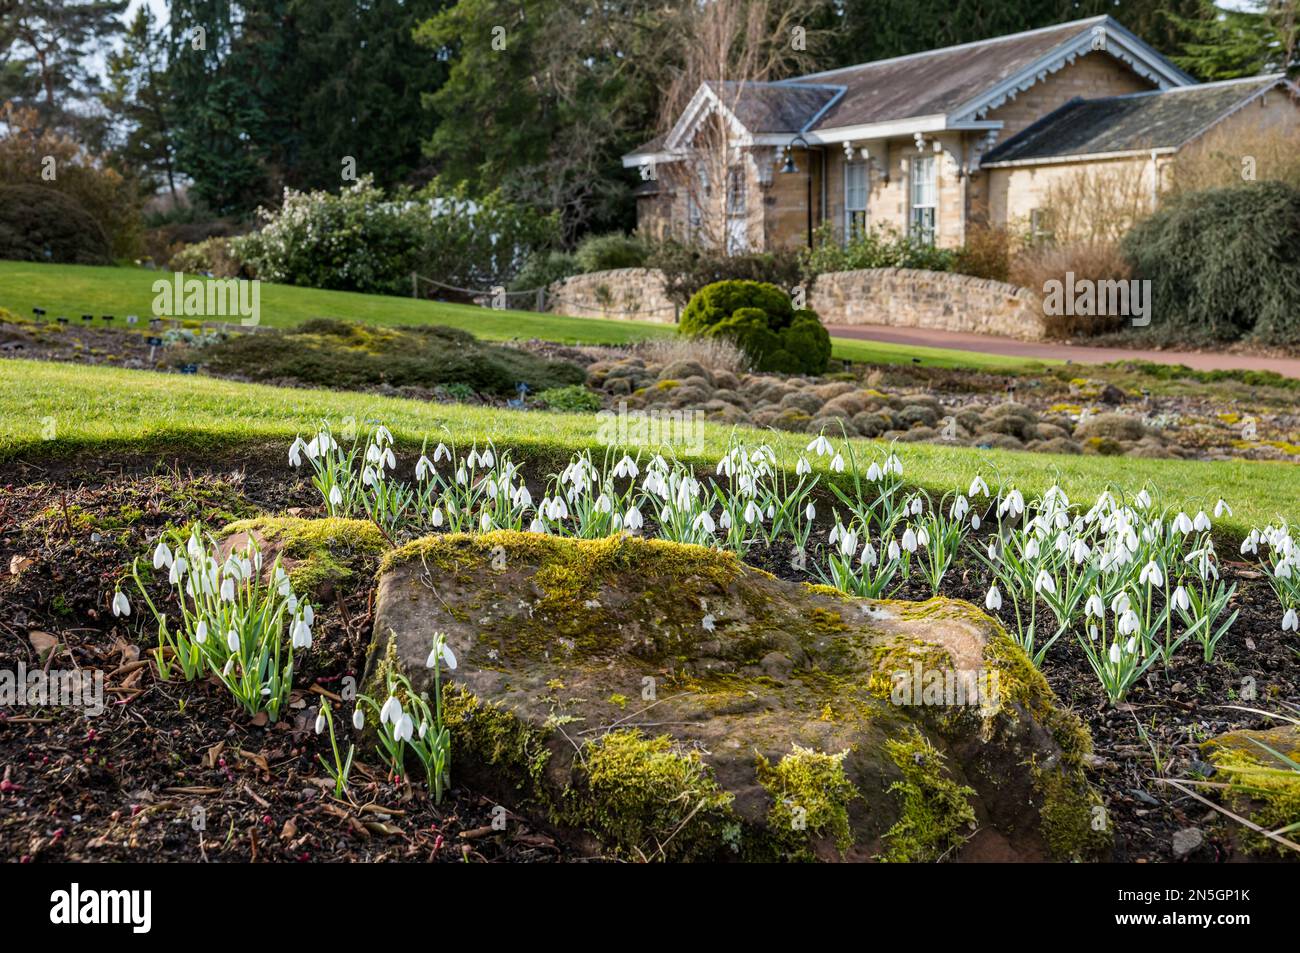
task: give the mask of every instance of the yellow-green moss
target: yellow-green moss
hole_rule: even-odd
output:
[[[444,721],[450,733],[454,763],[474,764],[474,770],[491,768],[494,777],[504,779],[524,795],[526,800],[546,802],[541,779],[551,755],[544,731],[531,727],[501,705],[483,701],[461,686],[449,684],[443,690]]]
[[[1063,768],[1041,769],[1036,765],[1031,765],[1035,791],[1039,798],[1040,833],[1054,860],[1098,860],[1112,844],[1113,834],[1108,830],[1102,801],[1099,795],[1087,785],[1081,771]]]
[[[789,859],[814,859],[808,835],[830,836],[842,853],[854,844],[848,813],[848,803],[861,795],[846,776],[843,765],[848,750],[836,754],[822,753],[793,744],[793,750],[774,765],[761,755],[757,757],[755,767],[757,779],[773,798],[773,805],[768,814],[770,833]]]
[[[942,755],[917,731],[913,730],[904,738],[885,741],[885,751],[902,773],[902,780],[894,782],[888,790],[899,796],[901,818],[883,835],[888,847],[880,859],[886,862],[932,862],[963,845],[975,819],[974,811],[967,799],[975,794],[973,789],[957,784],[944,773]]]
[[[1300,772],[1261,749],[1255,754],[1244,745],[1212,743],[1210,760],[1218,770],[1214,780],[1223,780],[1228,786],[1220,792],[1225,804],[1236,813],[1243,815],[1262,828],[1272,831],[1300,823]],[[1241,844],[1249,852],[1291,854],[1290,850],[1283,845],[1248,828],[1241,827]],[[1276,751],[1293,761],[1300,761],[1300,747],[1287,751],[1270,744]],[[1293,841],[1300,839],[1293,830],[1287,837]]]
[[[685,860],[716,855],[723,840],[722,829],[735,823],[731,794],[722,790],[696,751],[680,750],[669,735],[648,737],[635,729],[614,731],[584,746],[575,785],[565,794],[570,807],[568,817],[639,859]]]
[[[292,563],[287,570],[295,590],[301,593],[318,592],[326,586],[345,584],[353,578],[364,562],[378,557],[387,547],[380,529],[371,521],[337,518],[308,519],[262,517],[229,523],[222,531],[222,537],[244,532],[278,546],[282,555]]]

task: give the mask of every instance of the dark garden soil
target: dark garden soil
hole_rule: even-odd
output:
[[[215,682],[161,681],[150,658],[157,630],[136,611],[127,620],[112,617],[108,601],[134,556],[146,554],[162,529],[198,519],[210,526],[261,513],[314,515],[314,490],[284,466],[280,447],[245,449],[190,471],[169,460],[8,462],[0,473],[0,667],[103,670],[106,711],[91,719],[75,708],[0,708],[0,856],[7,860],[412,861],[534,862],[584,859],[511,812],[504,831],[492,827],[494,801],[458,786],[437,806],[423,789],[389,779],[374,752],[359,751],[352,778],[352,801],[338,798],[316,755],[330,756],[328,737],[313,733],[317,696],[337,697],[344,678],[361,676],[370,624],[374,586],[362,584],[319,607],[313,649],[301,656],[292,704],[284,720],[272,725],[250,723]],[[1196,828],[1204,842],[1181,859],[1207,862],[1247,859],[1234,851],[1232,824],[1157,778],[1198,778],[1211,769],[1199,759],[1199,742],[1236,727],[1268,728],[1269,721],[1226,705],[1275,708],[1275,701],[1300,702],[1296,644],[1280,632],[1266,582],[1249,566],[1228,562],[1224,574],[1240,586],[1234,603],[1242,615],[1210,665],[1200,661],[1199,647],[1185,645],[1171,672],[1156,671],[1118,708],[1108,707],[1079,647],[1058,642],[1044,669],[1060,700],[1086,721],[1096,745],[1090,768],[1117,834],[1114,860],[1144,862],[1172,860],[1174,832]],[[943,594],[979,602],[987,584],[973,568],[959,566],[948,575]],[[749,562],[787,579],[809,578],[793,568],[790,546],[752,552]],[[1259,701],[1236,703],[1247,678],[1253,678]],[[924,585],[911,585],[900,596],[926,599]]]

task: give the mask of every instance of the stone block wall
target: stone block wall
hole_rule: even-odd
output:
[[[547,290],[547,310],[552,313],[573,316],[647,321],[671,324],[676,322],[677,308],[664,291],[662,274],[658,269],[626,268],[578,275],[553,283]]]

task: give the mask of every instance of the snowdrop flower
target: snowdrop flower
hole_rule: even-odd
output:
[[[131,609],[129,601],[125,594],[118,590],[114,594],[112,602],[112,612],[114,616],[122,617],[130,615]]]
[[[972,513],[970,523],[972,530],[977,530],[980,528],[981,522],[980,518],[978,514]]]
[[[538,533],[545,533],[546,531],[543,521],[539,518],[535,517],[530,524],[529,528],[529,532]]]
[[[291,643],[292,647],[306,649],[311,647],[312,641],[312,637],[309,624],[305,620],[300,618],[294,622],[291,628]]]
[[[292,468],[298,468],[302,464],[301,455],[306,446],[300,437],[296,437],[289,450],[289,462]]]
[[[1175,607],[1184,611],[1188,611],[1190,604],[1190,600],[1188,592],[1182,585],[1178,585],[1174,591],[1171,598],[1172,602]]]
[[[362,481],[365,486],[370,487],[375,485],[380,478],[373,467],[367,465],[362,472]]]
[[[1248,535],[1241,545],[1240,550],[1240,555],[1253,554],[1258,554],[1258,546],[1261,538],[1257,529],[1252,529],[1251,533]]]
[[[901,556],[901,550],[899,544],[896,540],[891,540],[887,549],[887,557],[891,562],[898,560]]]
[[[1287,610],[1284,614],[1281,627],[1283,631],[1300,631],[1300,615],[1298,615],[1296,609],[1292,608]]]
[[[187,568],[187,561],[182,557],[176,557],[170,569],[169,576],[169,583],[176,586],[182,579]]]
[[[732,523],[730,512],[724,508],[721,513],[718,522],[720,527],[724,530],[730,530]]]
[[[833,545],[838,541],[843,531],[841,525],[837,522],[828,535],[828,544]]]
[[[1226,511],[1228,516],[1232,516],[1233,512],[1230,506],[1223,499],[1219,499],[1214,508],[1214,514],[1215,518],[1221,518]]]
[[[909,526],[905,531],[902,537],[902,549],[910,554],[916,552],[918,545],[918,541],[917,536],[913,529]]]
[[[996,611],[1000,609],[1002,605],[1002,598],[999,590],[996,585],[991,585],[984,599],[984,604],[987,610],[992,611]]]
[[[1194,525],[1191,519],[1183,512],[1179,512],[1175,518],[1173,525],[1174,530],[1184,535],[1194,530]]]
[[[418,481],[422,481],[436,473],[436,469],[431,460],[426,456],[422,454],[417,462],[415,474]]]
[[[160,569],[165,566],[169,568],[174,564],[174,555],[164,541],[160,540],[155,549],[153,556],[153,565],[155,569]]]
[[[1204,510],[1198,512],[1193,522],[1193,527],[1196,532],[1205,532],[1211,529],[1211,522]]]
[[[884,474],[878,463],[872,462],[867,471],[866,477],[869,482],[877,482],[883,478]]]
[[[1024,559],[1031,560],[1038,558],[1040,552],[1040,548],[1037,539],[1031,537],[1025,545],[1024,554]]]
[[[232,602],[235,600],[235,585],[233,579],[227,578],[222,581],[220,589],[220,597],[223,601]]]
[[[208,636],[208,627],[206,621],[200,620],[195,630],[194,641],[199,644],[205,643]]]
[[[425,666],[430,669],[435,668],[440,660],[444,662],[450,670],[455,670],[457,666],[457,660],[453,652],[444,640],[435,639],[435,643],[426,659]]]
[[[228,677],[234,669],[235,659],[231,656],[227,661],[222,671],[223,676]]]
[[[886,461],[885,468],[886,472],[891,472],[897,475],[903,474],[903,468],[900,458],[895,454],[891,454]]]
[[[332,507],[340,507],[343,503],[343,495],[339,486],[337,484],[331,487],[328,498],[329,502]]]
[[[693,522],[693,528],[697,531],[702,530],[709,534],[714,534],[716,527],[714,521],[709,512],[705,510],[698,515]]]
[[[762,512],[752,500],[747,505],[744,514],[745,523],[751,524],[762,521]]]
[[[1034,584],[1035,593],[1045,593],[1052,595],[1056,595],[1056,587],[1053,578],[1044,570],[1040,570]]]
[[[322,710],[317,716],[315,722],[315,732],[318,736],[324,732],[326,725],[326,719]]]
[[[1151,504],[1151,497],[1145,488],[1138,493],[1135,499],[1135,505],[1140,509],[1146,510]]]
[[[613,470],[613,476],[617,478],[625,477],[635,479],[638,475],[638,469],[635,463],[626,453]]]
[[[457,483],[463,485],[467,483],[467,476],[465,467],[462,463],[456,471],[455,478]]]
[[[1085,617],[1102,617],[1105,611],[1105,607],[1099,594],[1094,593],[1087,600],[1085,606]]]
[[[1118,665],[1122,659],[1120,647],[1117,641],[1112,643],[1109,652],[1109,659],[1112,664]]]
[[[978,474],[972,481],[968,489],[967,496],[972,497],[979,495],[987,497],[989,494],[989,490],[987,484]]]
[[[837,452],[831,462],[830,467],[833,472],[840,473],[844,472],[845,468],[845,463],[842,456]]]
[[[859,560],[860,565],[871,567],[876,565],[878,561],[878,553],[868,540],[864,544]]]
[[[1013,518],[1021,515],[1024,511],[1024,502],[1023,495],[1017,490],[1013,489],[1002,501],[999,506],[998,511],[999,516],[1010,514]]]
[[[437,528],[443,526],[444,518],[441,508],[435,506],[430,515],[430,521],[433,527]]]
[[[796,464],[796,475],[800,476],[811,474],[811,466],[807,459],[801,454]]]
[[[823,434],[819,434],[814,440],[807,445],[806,451],[815,453],[818,456],[831,456],[834,452],[833,447],[828,439]]]
[[[1149,584],[1157,588],[1162,587],[1164,580],[1163,574],[1157,564],[1153,560],[1148,562],[1140,572],[1139,581],[1140,585],[1145,585]]]
[[[397,724],[403,716],[403,712],[400,702],[396,696],[390,696],[383,705],[380,712],[380,720],[381,724]]]
[[[232,628],[227,632],[226,639],[227,647],[231,653],[238,653],[240,649],[240,641],[238,632]]]
[[[950,510],[950,517],[956,520],[962,520],[970,508],[969,502],[965,496],[959,494],[956,498]]]
[[[841,534],[839,542],[840,551],[842,556],[847,557],[852,557],[857,550],[858,534],[854,531],[846,531]]]
[[[531,495],[526,485],[521,483],[515,490],[512,497],[512,503],[517,508],[526,510],[532,506],[533,502]]]
[[[1080,565],[1088,559],[1091,554],[1091,550],[1087,543],[1081,538],[1075,540],[1074,544],[1071,548],[1071,556],[1076,565]]]
[[[629,530],[636,531],[641,529],[643,525],[643,516],[638,506],[632,505],[627,511],[624,517],[624,524]]]
[[[354,729],[359,731],[363,729],[365,724],[365,717],[363,709],[358,705],[354,710],[352,718],[352,722]]]
[[[1118,630],[1121,635],[1130,635],[1136,632],[1140,626],[1140,622],[1139,618],[1135,612],[1130,609],[1122,614],[1118,621]]]
[[[1131,601],[1127,593],[1121,592],[1115,595],[1111,602],[1111,610],[1117,617],[1128,611],[1131,607]]]
[[[815,505],[810,501],[807,505],[805,511],[805,518],[810,522],[814,521],[816,514]]]
[[[414,734],[414,724],[410,715],[404,712],[395,724],[393,733],[395,740],[404,741],[410,741]]]

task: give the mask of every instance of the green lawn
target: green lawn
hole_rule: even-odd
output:
[[[487,340],[540,339],[566,344],[621,344],[675,333],[673,326],[653,323],[551,315],[395,297],[322,290],[263,283],[260,294],[261,323],[275,327],[287,327],[315,317],[342,318],[376,324],[437,324],[461,328]],[[172,273],[129,267],[103,267],[0,261],[0,307],[29,318],[34,307],[43,307],[51,318],[63,314],[76,321],[82,313],[111,314],[120,322],[127,314],[152,315],[153,282]],[[908,364],[918,357],[926,366],[1004,371],[1028,370],[1037,365],[1019,358],[937,348],[913,347],[836,338],[833,355],[840,359],[881,364]]]
[[[564,415],[424,402],[345,392],[273,388],[202,377],[20,360],[0,360],[0,460],[21,457],[34,463],[73,451],[145,450],[185,466],[188,457],[198,461],[207,447],[274,440],[284,454],[293,435],[310,431],[323,417],[338,423],[347,417],[386,422],[409,451],[429,432],[438,440],[440,428],[447,426],[461,444],[486,435],[521,452],[528,474],[537,478],[541,466],[582,447],[599,448],[595,415]],[[1166,501],[1193,512],[1224,496],[1236,511],[1221,527],[1234,536],[1283,514],[1294,520],[1300,516],[1300,467],[1278,463],[1189,461],[985,451],[926,444],[900,445],[907,479],[935,493],[965,487],[978,471],[993,485],[997,474],[1029,495],[1043,492],[1056,477],[1073,500],[1090,499],[1109,484],[1133,491],[1150,482]],[[806,435],[750,431],[747,440],[769,442],[780,452],[794,453],[809,441]],[[709,424],[700,463],[715,461],[728,437],[729,429]],[[877,442],[859,440],[865,451],[881,447]]]

